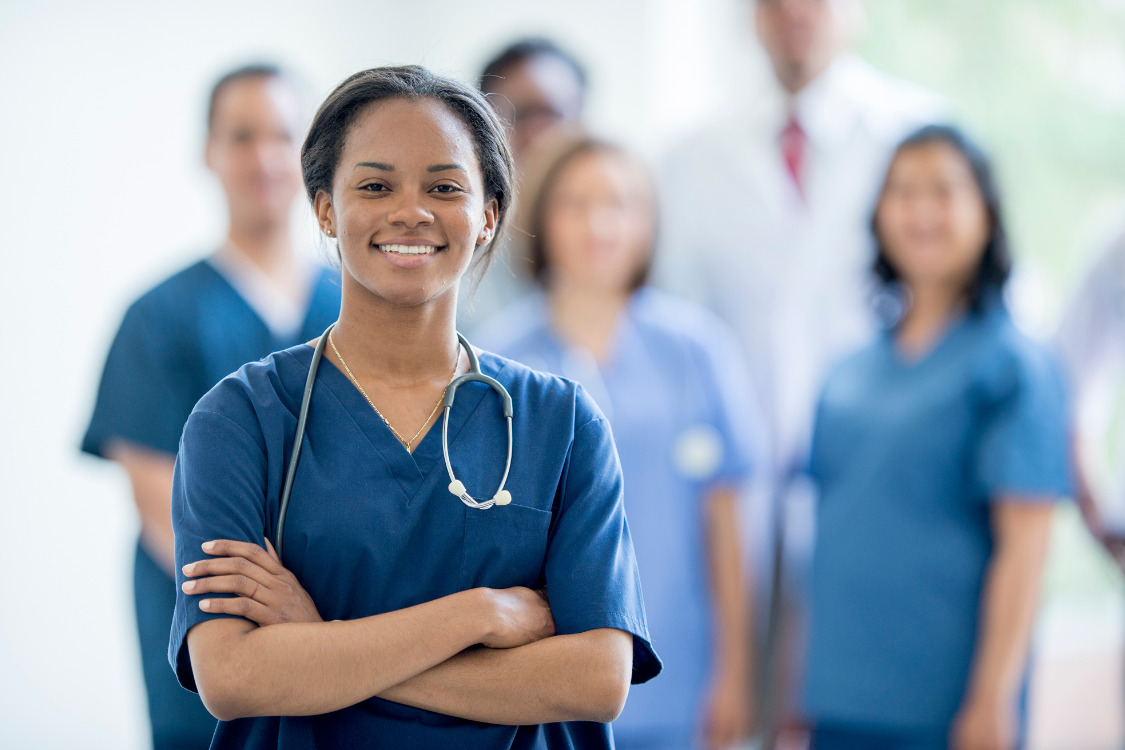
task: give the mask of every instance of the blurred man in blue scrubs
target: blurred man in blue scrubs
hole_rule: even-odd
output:
[[[119,463],[128,473],[141,522],[134,575],[136,613],[154,748],[208,748],[216,723],[196,695],[181,688],[167,664],[166,651],[175,598],[173,537],[170,504],[174,462],[183,425],[196,402],[219,380],[245,363],[319,335],[338,315],[340,290],[337,275],[313,262],[295,247],[290,228],[291,209],[301,187],[298,151],[305,124],[300,99],[294,83],[273,64],[242,67],[225,75],[213,86],[208,114],[205,162],[224,190],[229,214],[228,234],[215,252],[160,283],[130,305],[110,349],[82,451]]]

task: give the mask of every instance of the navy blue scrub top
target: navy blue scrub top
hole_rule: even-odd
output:
[[[318,336],[338,317],[340,301],[339,272],[322,269],[315,283],[301,330],[293,337],[279,340],[221,273],[209,262],[202,259],[159,284],[130,305],[111,347],[100,382],[94,412],[82,443],[82,451],[104,458],[108,443],[116,439],[172,455],[176,454],[182,429],[194,405],[214,384],[246,363]]]
[[[634,635],[633,683],[645,682],[661,670],[648,639],[638,571],[622,504],[622,477],[608,422],[580,386],[484,352],[481,369],[505,385],[514,402],[514,451],[508,484],[513,503],[485,510],[470,509],[449,493],[438,422],[410,455],[352,384],[327,358],[319,367],[285,529],[284,562],[310,594],[324,620],[360,618],[394,611],[475,587],[547,586],[558,634],[572,634],[598,628],[616,628]],[[200,543],[220,537],[257,543],[274,535],[280,493],[313,348],[303,344],[246,366],[220,383],[199,402],[186,424],[175,471],[172,513],[178,566],[204,558]],[[220,723],[213,748],[408,747],[531,748],[540,728],[482,724],[372,698],[351,707],[322,716],[253,718]],[[498,485],[507,452],[507,433],[498,398],[488,386],[474,382],[459,389],[448,427],[450,455],[458,477],[476,497],[488,497]],[[168,656],[185,688],[196,688],[185,640],[191,626],[220,616],[199,610],[199,597],[178,593]],[[575,727],[576,747],[612,747],[609,726]]]
[[[904,732],[939,732],[949,727],[965,695],[979,628],[980,603],[986,569],[993,551],[990,504],[1019,497],[1048,502],[1068,495],[1070,488],[1067,413],[1060,372],[1045,350],[1018,333],[1001,302],[992,300],[955,322],[931,351],[916,361],[905,360],[890,332],[837,367],[822,392],[814,433],[810,470],[820,489],[813,568],[810,640],[805,687],[805,709],[812,720]]]

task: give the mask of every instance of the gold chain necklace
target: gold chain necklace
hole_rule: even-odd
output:
[[[448,384],[443,390],[432,410],[417,432],[407,441],[380,411],[355,377],[336,346],[331,332],[329,332],[329,341],[335,354],[343,365],[347,375],[369,404],[396,438],[405,446],[408,452],[412,452],[413,443],[430,422],[434,415],[442,404],[448,388]],[[455,377],[460,358],[460,346],[458,346],[458,354],[450,378],[450,384]]]

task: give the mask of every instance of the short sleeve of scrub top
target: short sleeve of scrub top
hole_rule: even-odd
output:
[[[977,477],[991,501],[1058,499],[1071,491],[1069,457],[1069,426],[1068,403],[1060,367],[1047,352],[1022,342],[1015,343],[990,361],[977,382],[985,404],[976,457]]]
[[[621,474],[609,426],[579,386],[486,353],[481,356],[482,370],[506,385],[515,405],[513,462],[507,487],[513,494],[513,504],[483,511],[467,508],[448,492],[438,422],[409,455],[343,374],[326,359],[320,365],[310,407],[309,423],[285,527],[284,562],[313,598],[323,619],[355,619],[397,610],[474,587],[546,586],[559,635],[611,627],[631,633],[634,643],[633,682],[648,681],[661,670],[648,638],[638,573],[621,498]],[[273,538],[280,492],[312,349],[302,345],[248,365],[218,384],[197,406],[184,429],[173,486],[173,523],[176,533],[177,583],[185,581],[179,566],[204,558],[203,541],[225,538],[262,544],[264,535]],[[373,747],[531,747],[539,728],[486,725],[372,698],[354,706],[318,717],[267,717],[220,723],[214,747],[279,747],[354,746],[381,737]],[[450,419],[450,458],[469,491],[482,496],[498,483],[507,448],[505,424],[491,389],[471,384],[458,391]],[[192,626],[221,616],[199,610],[198,597],[178,592],[168,657],[184,687],[196,689],[185,638]],[[606,741],[580,747],[611,747],[608,727],[596,734]]]
[[[198,367],[188,366],[192,353],[180,350],[182,339],[161,328],[160,322],[168,320],[154,308],[155,302],[151,295],[139,300],[129,308],[111,346],[99,386],[94,412],[82,443],[83,451],[103,458],[109,442],[116,439],[172,455],[176,453],[182,428],[202,388],[191,379]]]

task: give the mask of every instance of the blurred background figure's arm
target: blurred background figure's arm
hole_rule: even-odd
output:
[[[128,475],[141,524],[141,541],[149,555],[170,575],[174,575],[174,538],[171,522],[170,503],[175,457],[167,454],[121,441],[112,441],[106,449],[107,458],[121,465]]]

